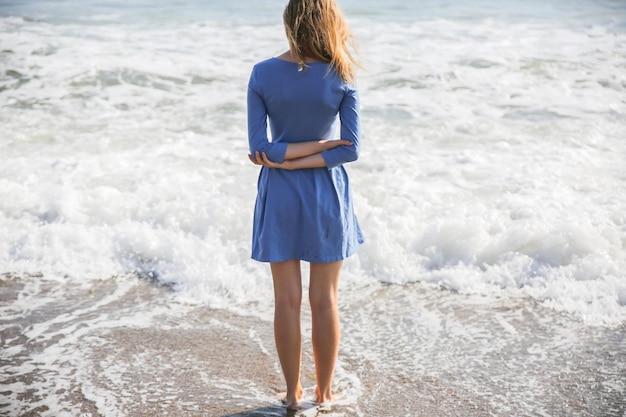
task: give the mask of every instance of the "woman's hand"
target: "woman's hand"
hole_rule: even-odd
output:
[[[250,154],[248,154],[249,159],[253,164],[267,167],[272,168],[277,168],[288,169],[287,165],[287,161],[281,164],[269,160],[264,152],[260,154],[257,150],[254,157]]]

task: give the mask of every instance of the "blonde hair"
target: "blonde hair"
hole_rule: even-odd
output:
[[[362,67],[355,56],[356,50],[355,39],[348,26],[344,16],[335,0],[290,0],[284,11],[283,18],[291,54],[299,65],[299,71],[306,67],[306,58],[330,63],[340,77],[347,82],[355,82],[355,67]]]

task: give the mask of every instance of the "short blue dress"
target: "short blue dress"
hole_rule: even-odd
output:
[[[343,81],[329,64],[321,62],[310,63],[300,71],[298,64],[272,57],[255,65],[250,76],[247,96],[249,149],[252,154],[265,152],[269,160],[282,164],[288,143],[337,138],[337,128],[340,124],[340,138],[351,141],[353,146],[343,146],[321,153],[328,167],[292,170],[262,167],[258,179],[258,192],[255,205],[252,244],[252,259],[264,262],[278,262],[297,259],[317,263],[335,262],[352,255],[364,240],[353,206],[347,173],[342,164],[357,160],[360,147],[359,95],[354,86]],[[271,133],[271,142],[268,138],[268,119]]]

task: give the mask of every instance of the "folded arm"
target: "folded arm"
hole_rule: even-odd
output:
[[[317,168],[326,167],[326,162],[320,153],[293,159],[289,159],[285,160],[281,163],[271,161],[265,153],[255,152],[254,156],[250,154],[248,156],[251,162],[257,165],[265,166],[271,168],[277,168],[290,170],[310,168]]]
[[[350,146],[353,144],[346,140],[321,140],[317,141],[313,141],[294,143],[288,143],[284,158],[286,160],[291,160],[314,155],[342,146]]]
[[[287,143],[281,142],[269,142],[267,135],[267,109],[265,103],[260,95],[253,89],[248,86],[247,101],[248,134],[249,148],[251,152],[257,152],[266,154],[270,160],[280,163],[284,162],[287,151]]]
[[[341,146],[322,152],[321,155],[324,159],[328,168],[333,168],[342,164],[352,162],[358,159],[360,151],[360,139],[361,135],[359,94],[356,89],[350,86],[347,89],[344,97],[340,105],[339,111],[340,125],[341,125],[340,134],[341,139],[350,143],[350,146]]]

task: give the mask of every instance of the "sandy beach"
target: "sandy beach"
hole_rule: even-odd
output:
[[[626,328],[604,329],[586,327],[554,314],[551,331],[532,317],[548,312],[540,306],[526,301],[511,307],[491,305],[491,311],[471,312],[472,297],[420,286],[409,288],[380,287],[387,299],[397,299],[398,291],[416,299],[436,291],[438,300],[423,308],[443,312],[455,301],[454,314],[460,322],[477,322],[489,315],[495,328],[481,339],[450,336],[434,343],[444,349],[452,345],[465,354],[458,358],[460,365],[444,377],[404,367],[402,356],[420,354],[403,347],[406,334],[380,341],[388,352],[385,364],[353,356],[343,348],[339,355],[342,371],[358,378],[359,392],[356,398],[340,398],[347,381],[337,378],[339,402],[329,410],[308,409],[298,413],[288,412],[277,402],[283,386],[273,342],[271,323],[254,317],[179,303],[171,290],[134,277],[105,279],[85,293],[78,288],[47,289],[61,296],[46,308],[15,312],[13,317],[4,316],[0,322],[2,332],[0,416],[176,416],[247,417],[301,415],[340,416],[517,416],[528,415],[622,417],[625,411],[624,384],[626,373]],[[5,306],[28,295],[25,291],[36,277],[16,277],[4,275],[0,285],[0,298]],[[343,325],[344,341],[376,328],[354,328],[354,315],[375,316],[379,307],[375,301],[362,307],[342,305],[342,313],[352,325]],[[315,386],[308,336],[304,334],[303,383],[310,402]],[[544,387],[541,408],[523,401],[535,385]],[[499,383],[521,370],[526,374],[521,387]],[[533,350],[540,351],[542,344],[555,346],[553,354],[533,362]],[[495,339],[510,341],[505,349],[485,350]],[[560,338],[559,333],[570,333],[574,327],[579,332],[575,338]],[[435,354],[420,359],[435,364],[440,358]],[[475,362],[479,361],[484,375],[477,374]],[[464,380],[478,386],[466,390]],[[406,320],[410,317],[386,317],[391,320]]]

